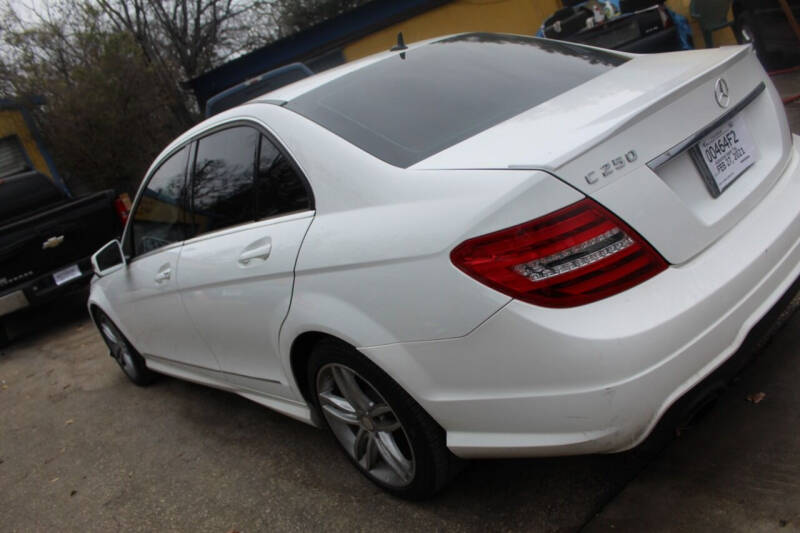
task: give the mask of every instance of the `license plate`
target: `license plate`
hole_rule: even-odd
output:
[[[73,279],[77,278],[81,276],[81,271],[77,265],[74,265],[53,273],[53,278],[56,285],[61,285]]]
[[[10,313],[14,311],[28,306],[28,301],[23,291],[17,291],[1,296],[0,297],[0,316]]]
[[[742,117],[738,116],[729,120],[699,141],[691,150],[691,154],[711,194],[715,198],[721,195],[740,175],[757,161],[758,154],[756,146]]]

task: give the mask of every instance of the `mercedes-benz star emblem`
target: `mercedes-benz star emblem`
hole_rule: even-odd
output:
[[[716,81],[714,92],[715,92],[715,98],[717,102],[720,107],[725,108],[729,106],[730,100],[729,88],[725,78],[721,78]]]

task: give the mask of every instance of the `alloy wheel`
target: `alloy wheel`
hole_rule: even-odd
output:
[[[406,430],[389,404],[371,383],[347,366],[337,363],[329,363],[322,367],[317,374],[317,396],[323,415],[334,434],[350,457],[369,475],[391,487],[404,487],[413,481],[416,467],[414,455]]]
[[[101,331],[108,344],[112,356],[119,364],[126,373],[130,374],[135,371],[133,357],[127,344],[113,327],[105,319],[100,326]]]

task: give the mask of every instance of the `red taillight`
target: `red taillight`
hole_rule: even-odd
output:
[[[451,259],[458,268],[482,283],[515,298],[544,307],[561,308],[583,305],[619,293],[652,277],[667,268],[667,262],[637,234],[619,219],[592,200],[586,199],[555,212],[527,223],[465,241],[452,251]]]
[[[129,216],[129,208],[126,204],[122,197],[118,197],[114,199],[113,204],[115,210],[118,216],[121,221],[123,226],[125,225]]]

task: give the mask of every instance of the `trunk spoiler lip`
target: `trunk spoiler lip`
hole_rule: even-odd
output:
[[[750,44],[731,47],[736,50],[719,63],[699,73],[690,79],[666,92],[663,97],[639,109],[597,138],[583,146],[576,149],[574,153],[566,155],[562,161],[553,162],[553,171],[577,159],[596,146],[613,137],[643,117],[660,110],[672,103],[704,82],[708,78],[722,73],[732,65],[740,60],[748,54],[754,54],[754,48]],[[619,68],[624,68],[624,64]]]

